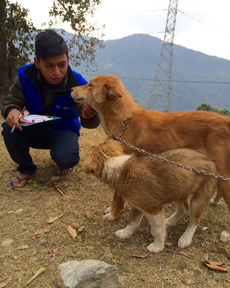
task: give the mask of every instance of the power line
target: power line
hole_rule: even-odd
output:
[[[228,36],[230,36],[230,34],[227,33],[211,25],[200,20],[195,17],[188,14],[178,9],[176,10],[184,16],[190,17],[192,19],[215,30]],[[110,15],[130,14],[142,13],[157,12],[163,12],[169,10],[167,9],[154,9],[156,10],[152,10],[134,11],[130,11],[115,13],[111,13]],[[154,32],[147,32],[149,34],[153,34]],[[193,43],[186,40],[185,41],[192,44]],[[181,37],[177,35],[176,35],[174,35],[178,37],[179,38]],[[154,33],[159,33],[158,31]],[[161,33],[165,33],[164,32],[160,32]],[[210,51],[209,53],[211,53]]]
[[[191,83],[208,84],[230,84],[230,81],[211,81],[189,80],[172,80],[172,82],[179,83]],[[121,79],[125,79],[139,81],[151,81],[151,82],[155,79],[145,78],[141,78],[129,77],[117,76]],[[98,74],[92,74],[78,71],[80,72],[78,73],[85,75],[93,76],[95,77],[100,75]],[[168,80],[160,80],[163,81],[170,81]]]
[[[217,31],[222,33],[228,36],[230,36],[230,34],[227,33],[212,26],[202,21],[197,19],[194,17],[189,15],[182,11],[179,10],[177,11],[191,18],[192,19],[197,21],[215,30],[217,30]]]
[[[158,12],[163,12],[169,10],[167,9],[155,9],[153,10],[136,11],[130,11],[130,12],[128,11],[124,12],[110,13],[110,15],[114,15],[129,14],[143,13]],[[184,15],[189,17],[194,20],[198,21],[198,22],[211,28],[226,35],[230,37],[230,34],[227,33],[204,22],[178,9],[177,10],[178,12]]]
[[[110,15],[117,15],[126,14],[141,13],[157,12],[158,12],[162,11],[161,12],[168,10],[169,9],[156,9],[154,10],[139,11],[125,12],[121,12],[117,13],[119,12],[115,13],[110,13]]]

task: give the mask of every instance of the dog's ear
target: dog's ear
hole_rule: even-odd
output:
[[[108,80],[107,80],[104,85],[104,91],[105,91],[108,98],[113,99],[117,98],[121,98],[122,96],[118,89],[117,85],[113,83]]]
[[[101,155],[95,150],[93,150],[90,154],[87,155],[84,161],[82,169],[83,169],[83,173],[84,172],[87,174],[92,174],[98,177],[101,177],[101,175],[104,165],[104,158],[99,156]]]
[[[94,174],[96,169],[97,169],[96,165],[95,164],[94,158],[92,154],[89,154],[85,159],[83,165],[82,170],[83,168],[83,170],[86,174],[90,174],[90,173]]]

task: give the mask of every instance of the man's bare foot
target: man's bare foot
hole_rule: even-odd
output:
[[[23,188],[26,184],[29,179],[30,181],[30,176],[26,174],[18,173],[18,174],[14,176],[11,180],[11,183],[9,184],[13,184],[10,186],[17,188]]]
[[[65,169],[58,168],[61,169],[56,173],[60,176],[62,176],[70,174],[73,170],[73,168]]]

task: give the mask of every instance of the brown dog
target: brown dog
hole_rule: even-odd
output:
[[[116,232],[116,236],[123,239],[131,237],[134,232],[138,227],[143,214],[147,219],[151,228],[151,232],[155,241],[146,248],[151,252],[159,253],[164,249],[165,235],[165,225],[173,227],[186,211],[188,207],[188,198],[192,196],[190,204],[190,220],[188,226],[178,242],[178,246],[182,248],[189,246],[201,218],[209,204],[211,198],[216,191],[218,182],[216,179],[202,175],[197,175],[193,172],[185,170],[161,161],[150,156],[139,155],[135,154],[131,155],[124,155],[124,145],[117,141],[109,140],[108,141],[95,147],[91,153],[86,158],[83,165],[83,171],[86,173],[92,173],[116,190],[123,199],[127,199],[132,208],[128,221],[128,225],[123,229]],[[176,149],[161,153],[159,156],[178,163],[185,164],[210,173],[217,173],[215,163],[205,155],[194,150],[188,149]],[[170,217],[165,220],[163,209],[163,205],[175,201],[178,210]]]
[[[118,77],[106,75],[94,77],[87,85],[75,87],[72,92],[73,98],[77,101],[84,104],[88,104],[98,112],[105,132],[110,135],[118,136],[121,131],[123,122],[131,117],[122,135],[122,139],[136,147],[141,148],[148,152],[152,153],[179,148],[186,148],[195,149],[203,153],[215,161],[219,174],[225,178],[230,177],[230,118],[212,112],[200,111],[167,113],[139,108],[129,93],[125,88]],[[230,211],[230,183],[226,181],[219,181],[218,195],[217,199],[222,195]],[[114,200],[110,208],[109,218],[117,218],[124,205],[123,200],[115,193]],[[230,240],[230,221],[226,229],[221,234],[221,240],[225,242]],[[132,149],[127,147],[125,153],[131,153]]]

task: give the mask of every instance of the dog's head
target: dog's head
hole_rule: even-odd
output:
[[[84,161],[83,166],[83,171],[87,174],[93,174],[99,178],[102,176],[102,172],[106,161],[110,158],[118,156],[124,154],[124,145],[121,143],[117,141],[109,139],[105,142],[93,148],[93,149],[87,156]]]
[[[119,78],[115,76],[107,75],[100,75],[90,80],[88,84],[81,86],[74,87],[72,92],[71,93],[72,96],[75,101],[86,105],[89,105],[97,111],[99,111],[101,107],[102,107],[104,102],[107,102],[107,100],[114,100],[122,97],[122,91],[121,91],[124,87]]]

